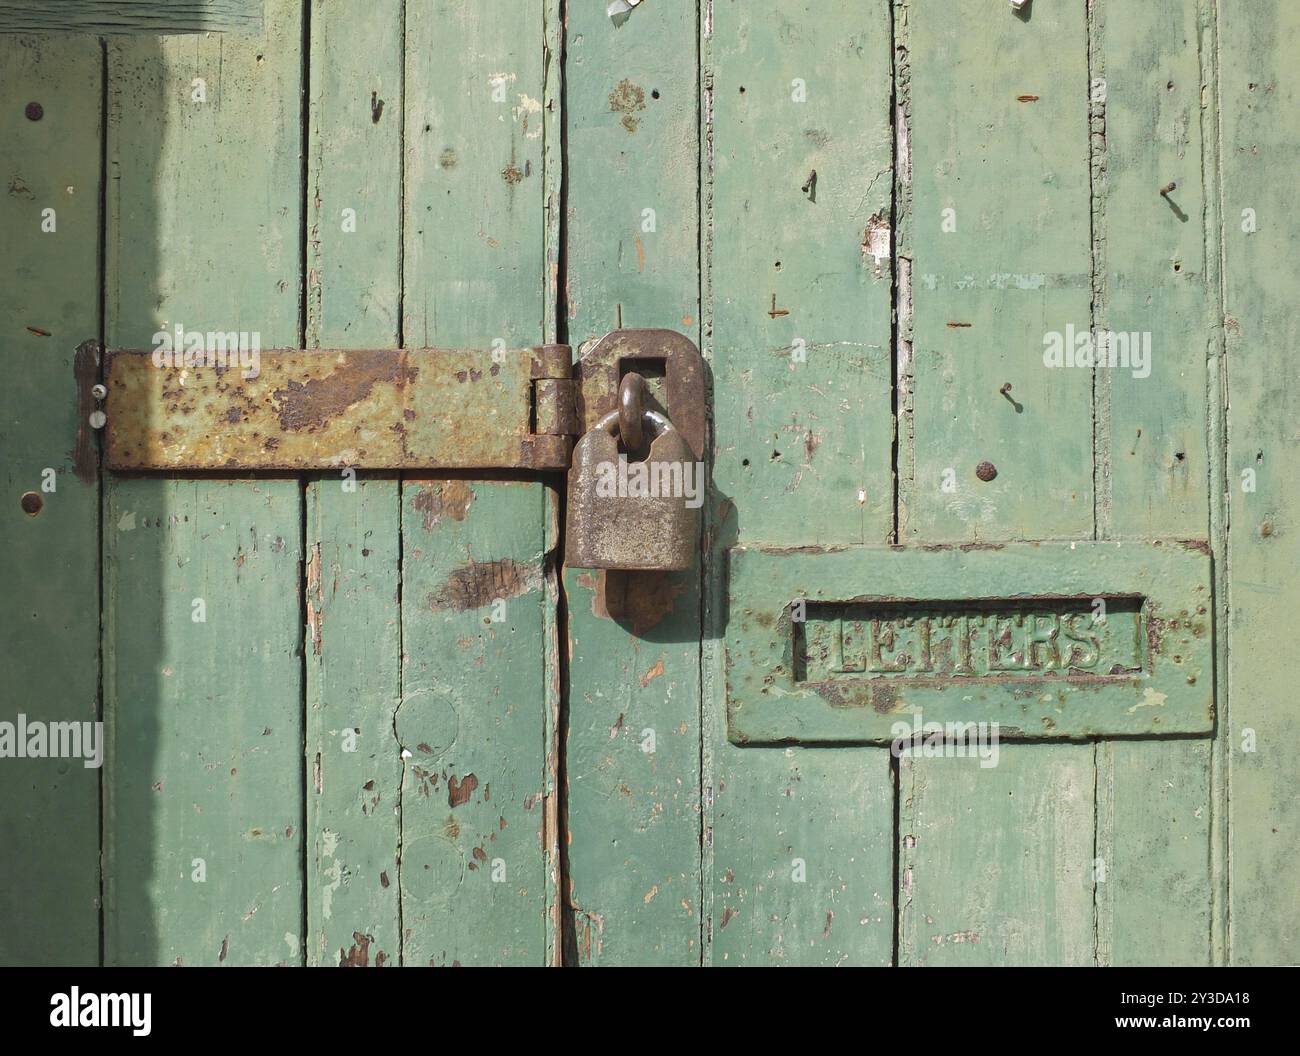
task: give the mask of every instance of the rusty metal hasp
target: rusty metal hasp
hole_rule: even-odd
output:
[[[109,351],[105,365],[107,393],[106,457],[108,469],[127,471],[385,469],[567,469],[577,423],[570,347],[562,344],[509,350],[270,350],[253,354],[225,343],[216,351],[183,352]]]

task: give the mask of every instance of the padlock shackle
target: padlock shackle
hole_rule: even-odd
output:
[[[651,441],[658,439],[664,432],[675,431],[675,427],[667,417],[659,412],[647,408],[642,410],[641,419],[642,428],[647,420],[653,427]],[[607,414],[596,423],[595,429],[604,431],[609,435],[617,439],[623,439],[621,432],[621,423],[622,413],[621,408]],[[624,447],[630,447],[627,443],[624,438]]]

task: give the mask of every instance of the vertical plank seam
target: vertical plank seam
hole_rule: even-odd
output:
[[[889,0],[891,70],[890,117],[892,136],[892,166],[893,172],[890,223],[892,241],[891,264],[891,412],[893,435],[891,452],[892,518],[891,543],[901,544],[905,530],[906,502],[914,485],[914,452],[911,395],[912,350],[911,331],[912,312],[910,227],[911,223],[910,80],[910,60],[906,37],[906,3],[901,0]]]
[[[725,584],[720,555],[714,546],[718,521],[715,503],[705,503],[701,560],[700,738],[699,751],[700,838],[700,965],[707,968],[713,964],[712,932],[714,859],[712,841],[715,808],[712,739],[714,729],[716,676],[723,655],[718,633],[710,633],[722,603]],[[714,157],[712,41],[713,0],[703,0],[697,10],[699,87],[697,174],[698,214],[698,271],[697,280],[701,354],[711,367],[716,364],[713,347],[713,233]],[[715,420],[711,406],[705,456],[711,477],[714,468]]]
[[[905,533],[906,503],[914,489],[915,453],[911,374],[912,370],[911,209],[910,61],[906,30],[907,6],[905,0],[888,0],[891,67],[890,117],[892,136],[891,236],[893,240],[891,256],[891,413],[893,429],[891,456],[892,503],[892,543],[901,545]],[[902,920],[902,792],[900,759],[891,751],[889,767],[892,802],[892,885],[891,896],[892,930],[890,964],[895,967],[901,964]]]
[[[108,57],[107,42],[102,36],[99,40],[101,65],[100,88],[100,134],[97,250],[98,256],[98,291],[97,320],[100,378],[102,383],[103,350],[107,339],[107,282],[108,120]],[[106,500],[103,463],[101,456],[97,461],[96,488],[96,522],[95,535],[98,555],[96,612],[98,629],[95,663],[96,721],[104,723],[105,641],[105,573],[104,504]],[[97,960],[104,967],[106,959],[105,930],[105,866],[106,844],[104,767],[100,765],[97,774],[98,861]],[[102,451],[102,429],[96,442],[98,451]]]
[[[1107,318],[1108,294],[1105,223],[1108,160],[1105,126],[1105,97],[1098,98],[1092,87],[1104,78],[1104,18],[1097,0],[1088,0],[1085,27],[1087,54],[1087,83],[1085,87],[1088,110],[1089,148],[1090,326],[1090,333],[1095,334]],[[1095,364],[1092,369],[1093,539],[1104,539],[1111,533],[1111,432],[1110,425],[1111,381],[1109,371]]]
[[[568,645],[569,639],[568,600],[564,585],[563,564],[564,513],[567,508],[567,474],[558,489],[558,541],[560,552],[556,587],[555,624],[557,674],[559,685],[556,739],[559,746],[555,773],[557,870],[556,911],[558,917],[553,960],[558,967],[577,966],[577,943],[570,903],[570,861],[568,851],[568,766],[567,737],[570,687]],[[555,240],[553,314],[554,337],[557,343],[569,343],[568,264],[568,172],[569,166],[567,84],[566,76],[568,0],[554,0],[554,10],[559,22],[556,28],[557,52],[552,58],[557,72],[555,99],[559,114],[548,123],[543,117],[543,161],[545,178],[554,197],[553,236]],[[546,143],[551,129],[556,130],[558,142]]]
[[[399,157],[398,173],[397,262],[396,344],[399,349],[405,348],[405,240],[406,214],[406,143],[407,109],[406,74],[407,0],[401,0],[399,7],[399,59],[398,82],[399,108],[397,133]],[[402,531],[401,516],[401,474],[399,470],[398,479],[399,504],[398,513],[399,548]],[[399,625],[401,623],[399,606]]]
[[[1094,85],[1104,78],[1104,17],[1096,0],[1088,0],[1085,21],[1086,72],[1085,95],[1088,125],[1089,241],[1090,279],[1089,332],[1095,335],[1107,315],[1108,285],[1106,276],[1105,213],[1107,181],[1107,147],[1105,127],[1105,96],[1094,92]],[[1111,531],[1111,442],[1110,413],[1112,390],[1109,372],[1095,364],[1091,370],[1092,538],[1106,539]],[[1099,790],[1112,779],[1112,755],[1097,738],[1093,740],[1093,851],[1091,893],[1093,924],[1093,964],[1099,966],[1108,961],[1110,921],[1102,906],[1107,900],[1097,862],[1110,859],[1110,841]]]
[[[567,639],[567,613],[563,587],[564,483],[557,483],[553,494],[549,485],[542,486],[543,562],[543,671],[545,702],[543,718],[544,758],[543,775],[546,870],[549,893],[544,954],[549,966],[564,967],[564,900],[567,858],[564,852],[565,813],[562,802],[565,774],[565,729],[566,652],[561,643]],[[560,266],[563,243],[563,99],[564,55],[563,0],[545,0],[542,7],[543,61],[542,173],[543,187],[543,343],[558,342],[563,314]]]
[[[397,665],[398,689],[397,701],[391,717],[391,727],[394,743],[400,758],[401,744],[397,726],[397,716],[405,698],[406,657],[404,595],[404,558],[405,526],[404,519],[405,491],[405,472],[399,471],[397,475],[396,497],[397,501],[397,621],[398,661]],[[405,966],[404,892],[402,880],[402,863],[404,848],[404,796],[407,767],[403,757],[398,785],[395,809],[397,817],[397,845],[395,849],[395,879],[397,910],[397,963],[400,968]],[[405,51],[403,47],[403,67],[405,64]]]
[[[708,535],[702,526],[699,547],[701,566],[701,587],[698,600],[697,699],[697,816],[699,820],[697,874],[698,902],[698,966],[705,967],[705,936],[704,903],[706,854],[704,805],[705,797],[704,746],[705,736],[705,634],[708,604],[705,551]],[[697,80],[696,105],[696,182],[697,224],[703,229],[703,200],[705,173],[704,146],[704,110],[702,93],[704,73],[704,5],[711,5],[712,0],[695,3],[696,22],[694,43],[696,50],[695,65]],[[702,239],[697,233],[696,281],[697,320],[700,344],[703,345],[704,330],[703,311],[705,257]],[[711,463],[710,452],[712,447],[713,417],[706,408],[705,461]]]
[[[398,258],[397,285],[397,324],[396,339],[398,348],[406,348],[405,322],[407,185],[406,173],[407,161],[406,134],[408,114],[407,75],[408,3],[401,0],[399,14],[400,23],[399,68],[399,176],[397,250]],[[406,659],[405,655],[404,566],[405,525],[404,514],[406,473],[399,469],[396,475],[397,579],[397,698],[391,717],[393,748],[400,753],[401,744],[397,726],[397,716],[405,697]],[[402,880],[402,861],[404,850],[404,798],[406,765],[403,759],[396,796],[397,844],[394,850],[394,874],[397,920],[397,966],[405,967],[404,890]]]
[[[1232,964],[1231,887],[1231,758],[1229,749],[1231,693],[1229,659],[1230,572],[1231,560],[1229,532],[1231,509],[1228,481],[1229,450],[1228,362],[1225,338],[1227,262],[1224,223],[1226,215],[1222,105],[1223,101],[1220,6],[1217,0],[1204,0],[1200,10],[1202,25],[1198,26],[1198,50],[1202,59],[1202,83],[1211,85],[1211,107],[1201,106],[1203,122],[1208,108],[1212,135],[1202,134],[1202,178],[1205,216],[1204,229],[1206,270],[1213,270],[1215,293],[1215,316],[1211,330],[1207,377],[1209,426],[1207,439],[1210,475],[1209,527],[1214,560],[1214,625],[1219,629],[1215,639],[1216,733],[1211,752],[1211,955],[1214,964]],[[1203,34],[1209,35],[1208,54],[1200,44]],[[1208,193],[1211,180],[1218,195]]]
[[[308,671],[306,566],[308,550],[307,500],[308,482],[306,476],[297,477],[299,524],[299,618],[297,631],[299,640],[300,794],[299,800],[300,864],[300,931],[299,952],[301,965],[305,967],[309,960],[309,847],[307,820],[309,790],[312,786],[307,769],[308,733]],[[300,86],[300,134],[301,138],[300,195],[303,210],[300,223],[299,265],[300,269],[298,324],[300,347],[307,347],[309,280],[310,270],[307,265],[312,217],[310,205],[311,89],[311,3],[302,4]]]

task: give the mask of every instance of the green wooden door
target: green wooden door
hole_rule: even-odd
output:
[[[1,316],[4,616],[0,617],[0,962],[22,964],[1035,964],[1282,963],[1297,958],[1300,893],[1285,636],[1296,593],[1295,281],[1286,169],[1296,150],[1298,13],[1282,0],[1224,7],[1209,0],[1009,4],[1002,0],[647,0],[613,16],[599,0],[408,0],[401,4],[268,0],[193,6],[196,23],[160,25],[150,10],[111,25],[87,2],[76,25],[30,25],[0,3]],[[617,328],[675,329],[699,345],[710,370],[711,478],[697,568],[627,575],[564,566],[564,474],[545,470],[351,469],[347,452],[309,472],[222,468],[122,473],[98,466],[89,340],[136,350],[178,331],[257,334],[261,349],[468,349],[491,371],[493,350],[589,341]],[[1006,729],[983,757],[896,750],[891,727],[922,712]],[[28,731],[103,721],[103,766],[37,749]],[[191,411],[180,389],[142,414],[162,445],[176,445]],[[1124,363],[1078,365],[1079,335],[1123,334]],[[429,413],[463,421],[454,398]],[[261,428],[234,414],[217,431]]]

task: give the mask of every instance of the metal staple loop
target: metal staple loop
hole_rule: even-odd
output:
[[[639,373],[629,372],[622,380],[619,387],[619,430],[620,438],[626,450],[635,452],[641,448],[644,440],[643,421],[647,388],[645,380]]]

